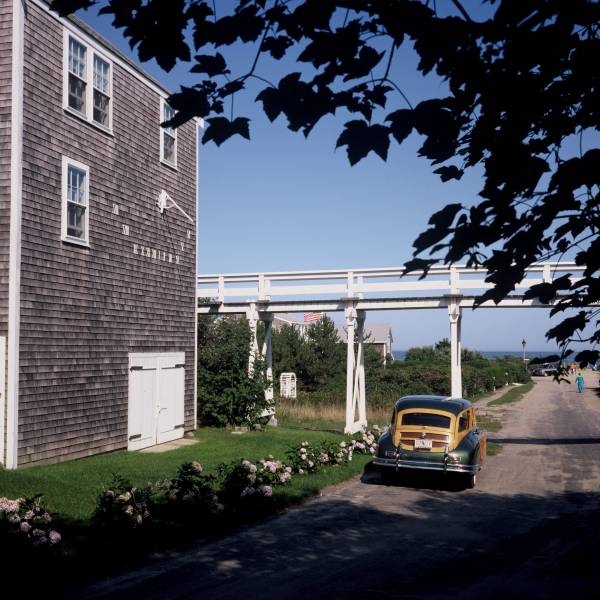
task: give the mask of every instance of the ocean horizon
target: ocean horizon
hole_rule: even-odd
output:
[[[523,356],[523,351],[508,351],[510,350],[503,351],[499,350],[489,351],[481,351],[473,350],[478,352],[486,358],[491,359],[507,356],[522,358]],[[552,351],[525,351],[525,358],[531,359],[533,358],[537,358],[560,354],[560,350],[556,350]],[[393,357],[397,360],[404,360],[407,350],[392,350]]]

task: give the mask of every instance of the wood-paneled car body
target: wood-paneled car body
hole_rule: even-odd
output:
[[[487,440],[486,434],[478,429],[474,407],[467,400],[434,396],[406,396],[396,402],[389,427],[379,439],[378,452],[374,462],[379,468],[383,478],[387,479],[400,469],[412,469],[453,473],[463,478],[467,487],[474,487],[477,473],[481,468],[486,456]]]

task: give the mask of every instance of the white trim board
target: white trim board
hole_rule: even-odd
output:
[[[6,397],[6,429],[5,466],[9,469],[16,469],[18,461],[18,407],[19,383],[20,300],[20,291],[22,195],[23,117],[24,24],[24,5],[22,0],[13,0],[12,31],[13,48],[12,53],[11,120],[11,163],[10,196],[11,200],[10,221],[9,287],[8,304],[7,390]]]
[[[6,336],[0,336],[0,463],[5,465],[5,435],[6,397]]]

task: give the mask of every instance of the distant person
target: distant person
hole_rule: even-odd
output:
[[[584,379],[582,374],[580,370],[575,380],[577,385],[578,391],[579,393],[583,392],[584,388]]]

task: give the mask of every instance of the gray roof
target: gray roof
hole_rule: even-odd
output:
[[[365,323],[364,333],[369,343],[384,343],[393,342],[392,330],[390,324],[378,323]],[[344,325],[337,326],[338,335],[340,338],[345,340],[347,332],[347,327]]]
[[[278,313],[274,315],[274,319],[282,320],[288,322],[298,323],[299,324],[304,323],[303,318],[303,313]]]

